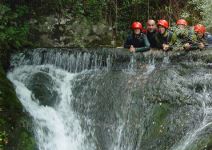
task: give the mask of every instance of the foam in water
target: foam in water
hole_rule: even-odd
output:
[[[208,127],[212,125],[212,107],[208,104],[211,103],[211,96],[209,92],[205,86],[203,92],[204,93],[197,94],[198,98],[202,104],[202,114],[203,118],[200,124],[193,130],[192,130],[186,134],[186,135],[180,142],[180,143],[172,148],[174,150],[186,150],[191,144],[197,140],[199,136],[203,131],[204,130]],[[204,74],[206,75],[202,77],[204,81],[202,82],[206,82],[211,79],[212,76],[209,74]],[[199,80],[201,80],[200,78]]]
[[[77,74],[70,73],[57,68],[52,66],[23,66],[16,69],[12,72],[8,74],[9,79],[14,83],[18,97],[25,108],[29,113],[32,117],[34,121],[34,130],[39,150],[86,150],[93,149],[91,145],[89,146],[84,143],[85,136],[81,128],[77,117],[72,110],[70,105],[72,98],[72,93],[71,89],[72,85],[71,82]],[[42,72],[42,70],[48,68],[48,75],[50,75],[55,82],[56,90],[59,95],[60,99],[59,104],[55,107],[38,105],[40,104],[32,100],[33,95],[31,91],[27,88],[25,84],[27,78],[31,76],[37,72]]]

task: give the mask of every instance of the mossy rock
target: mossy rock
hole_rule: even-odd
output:
[[[53,87],[54,87],[54,83],[51,77],[47,74],[39,72],[35,74],[29,79],[27,87],[31,90],[34,95],[34,97],[38,100],[41,105],[45,105],[50,106],[54,105],[58,96],[56,91],[55,91]]]

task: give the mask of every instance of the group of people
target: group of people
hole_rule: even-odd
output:
[[[194,50],[199,49],[201,50],[206,48],[210,44],[212,44],[212,35],[207,32],[206,33],[206,28],[203,24],[198,24],[192,27],[188,27],[188,22],[184,19],[180,19],[176,22],[176,26],[169,29],[169,25],[168,21],[162,19],[157,21],[157,25],[154,20],[151,19],[147,21],[147,26],[146,30],[145,30],[140,22],[133,22],[131,27],[132,29],[132,34],[128,36],[124,44],[124,48],[128,48],[130,52],[142,52],[150,50],[150,48],[155,49],[161,49],[165,51],[175,50]]]

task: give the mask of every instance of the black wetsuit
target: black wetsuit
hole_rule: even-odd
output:
[[[148,40],[146,35],[142,33],[138,35],[133,34],[129,35],[127,39],[124,44],[124,48],[128,48],[129,49],[132,44],[136,49],[136,52],[141,52],[150,50],[150,44]]]
[[[148,32],[147,30],[146,34],[150,44],[151,49],[152,48],[157,48],[157,46],[156,37],[155,39],[157,32],[156,30],[152,32]]]

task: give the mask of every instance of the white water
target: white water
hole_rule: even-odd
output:
[[[207,127],[211,127],[212,123],[212,106],[210,106],[211,101],[212,103],[211,94],[212,94],[210,90],[208,92],[208,90],[205,86],[203,92],[204,93],[200,93],[196,94],[196,95],[200,101],[202,105],[202,114],[203,118],[200,124],[195,128],[186,134],[186,135],[177,145],[172,148],[174,150],[186,150],[192,145],[195,140],[197,140],[199,136],[201,136],[202,131],[207,129]],[[206,75],[202,77],[205,83],[208,81],[210,81],[212,77],[211,74],[204,74]],[[201,80],[200,78],[199,80]]]
[[[8,78],[12,81],[16,89],[16,92],[20,100],[27,112],[32,116],[34,123],[34,132],[36,137],[39,150],[87,150],[91,149],[92,150],[96,148],[91,144],[86,144],[85,138],[85,134],[80,127],[80,123],[78,119],[76,114],[73,112],[70,104],[72,100],[72,93],[71,89],[72,85],[72,82],[77,74],[70,73],[52,66],[50,65],[46,66],[24,66],[17,68],[12,72],[8,74]],[[59,96],[59,103],[56,107],[44,106],[40,105],[36,100],[33,100],[33,95],[31,91],[26,87],[26,85],[28,78],[37,72],[41,72],[46,73],[51,77],[55,84],[55,89]]]

